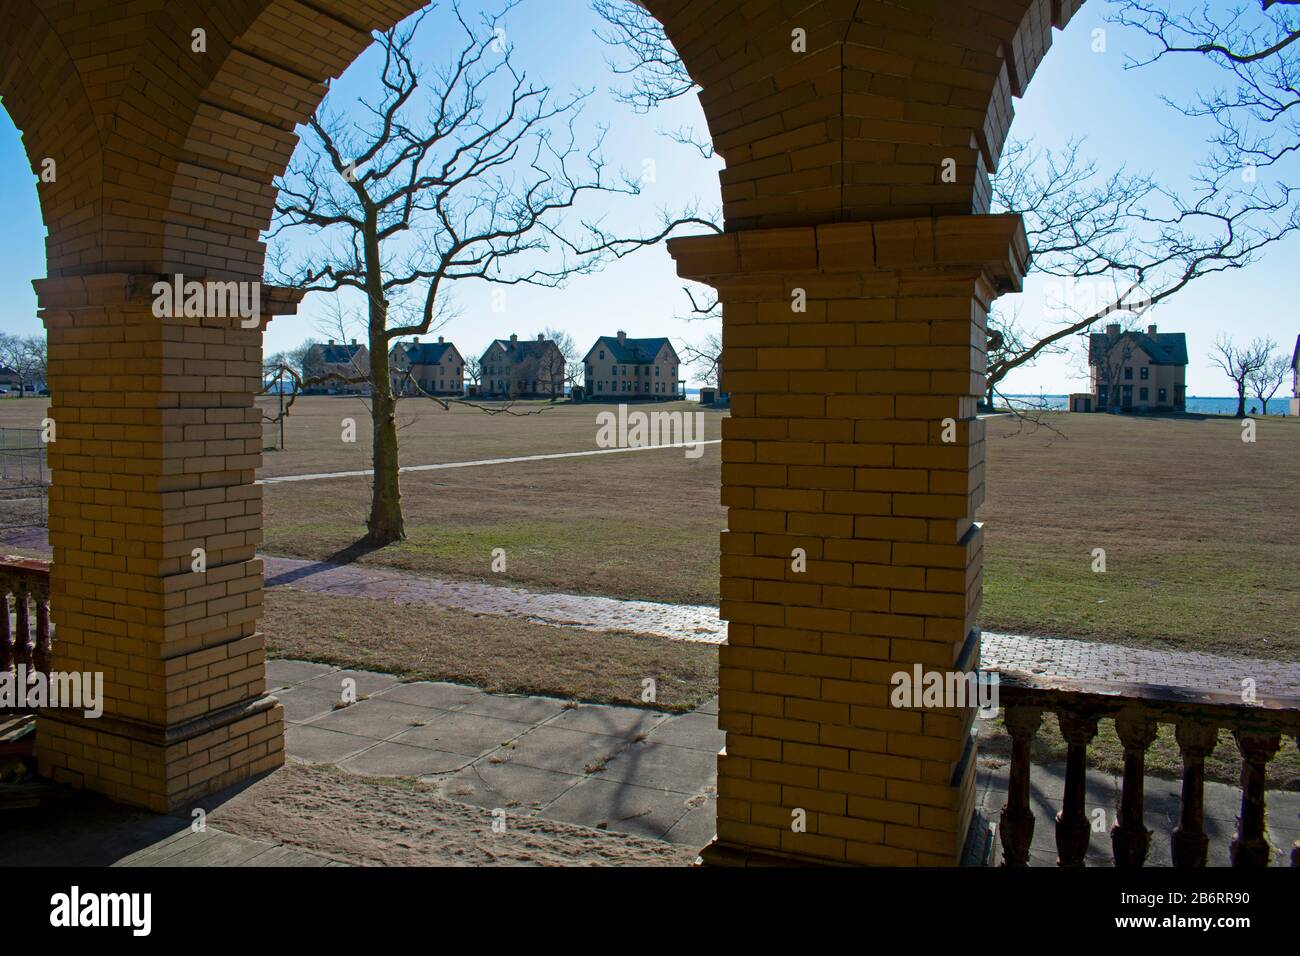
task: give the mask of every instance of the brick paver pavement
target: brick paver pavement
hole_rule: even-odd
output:
[[[725,640],[725,627],[715,607],[620,600],[606,597],[535,592],[490,584],[423,577],[398,571],[352,565],[341,566],[288,558],[264,557],[267,587],[283,586],[330,594],[449,607],[481,613],[514,616],[544,624],[594,630],[622,630],[680,640],[717,644]],[[1244,679],[1253,679],[1257,693],[1300,698],[1300,664],[1190,652],[1158,651],[1113,644],[984,632],[981,665],[986,669],[1067,678],[1157,685],[1239,694]]]

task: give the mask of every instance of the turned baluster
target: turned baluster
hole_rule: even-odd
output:
[[[1121,800],[1116,824],[1111,830],[1113,857],[1117,868],[1137,868],[1145,865],[1150,843],[1150,831],[1143,825],[1145,753],[1157,736],[1157,723],[1137,711],[1126,711],[1115,719],[1116,730],[1124,749],[1124,768]]]
[[[32,667],[32,651],[30,639],[30,622],[29,593],[25,586],[20,584],[16,590],[15,597],[17,602],[14,639],[14,649],[13,654],[15,669],[20,665],[26,665],[30,674]]]
[[[1293,844],[1291,852],[1291,867],[1300,867],[1300,840],[1296,840]],[[1299,750],[1300,748],[1300,736],[1293,738]]]
[[[1060,867],[1083,867],[1091,833],[1091,825],[1085,810],[1087,746],[1097,733],[1098,717],[1067,711],[1059,715],[1061,732],[1067,743],[1067,759],[1063,806],[1056,818],[1057,862]]]
[[[1206,866],[1208,839],[1204,829],[1203,787],[1204,783],[1204,761],[1217,742],[1217,730],[1214,726],[1192,721],[1177,724],[1176,736],[1183,762],[1182,790],[1181,795],[1182,808],[1180,825],[1174,830],[1171,839],[1171,851],[1173,866],[1185,868]]]
[[[1000,827],[1003,850],[1003,866],[1023,867],[1028,865],[1028,857],[1034,829],[1034,819],[1030,801],[1030,745],[1039,728],[1042,714],[1041,709],[1008,705],[1005,710],[1005,725],[1012,739],[1012,757],[1009,776],[1007,803],[1000,814]]]
[[[11,608],[10,596],[5,583],[0,580],[0,674],[9,671],[13,664],[11,624],[10,620]]]
[[[1241,811],[1236,832],[1230,846],[1232,865],[1242,867],[1267,867],[1272,852],[1265,833],[1265,805],[1266,768],[1280,747],[1281,737],[1279,732],[1269,732],[1234,730],[1234,736],[1242,755],[1241,787],[1242,793]]]
[[[40,672],[48,676],[52,667],[52,646],[50,622],[50,613],[48,597],[44,595],[39,595],[36,600],[36,640],[33,655],[35,666]]]

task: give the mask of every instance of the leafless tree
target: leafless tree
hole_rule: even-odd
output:
[[[1268,247],[1300,227],[1291,187],[1242,191],[1208,186],[1190,197],[1181,196],[1146,175],[1122,169],[1103,176],[1095,163],[1084,158],[1077,140],[1059,152],[1036,150],[1024,142],[1008,143],[992,186],[994,212],[1020,213],[1029,239],[1032,271],[1051,278],[1061,291],[1049,322],[1022,323],[1019,311],[1004,305],[990,320],[987,402],[991,403],[1006,375],[1048,354],[1067,351],[1073,337],[1118,314],[1138,315],[1173,296],[1204,275],[1248,266]],[[636,109],[646,111],[696,89],[659,24],[642,6],[612,0],[596,0],[594,7],[607,26],[598,35],[620,54],[614,68],[632,84],[619,95]],[[598,233],[601,244],[618,256],[659,241],[683,225],[719,227],[693,207],[676,216],[666,215],[659,231],[635,241]],[[692,316],[718,316],[717,298],[688,289]]]
[[[1260,403],[1260,414],[1267,414],[1268,404],[1281,388],[1292,372],[1291,357],[1279,350],[1271,354],[1266,362],[1249,377],[1248,384],[1250,392]]]
[[[1111,19],[1142,32],[1153,42],[1151,53],[1130,59],[1127,66],[1136,69],[1164,59],[1192,56],[1207,60],[1219,68],[1225,82],[1187,102],[1172,104],[1190,117],[1210,118],[1217,126],[1213,153],[1206,167],[1206,179],[1215,186],[1237,178],[1250,184],[1261,170],[1291,165],[1300,154],[1300,0],[1263,0],[1250,4],[1184,4],[1184,10],[1173,10],[1169,3],[1152,0],[1116,0]],[[1293,170],[1277,174],[1293,177]]]
[[[564,364],[559,375],[564,385],[572,388],[582,384],[585,371],[578,345],[570,334],[562,330],[548,327],[540,333],[544,338],[555,343]],[[548,375],[554,370],[548,370]]]
[[[586,193],[636,191],[635,186],[608,176],[600,152],[601,132],[589,147],[580,147],[576,121],[585,93],[562,99],[515,68],[500,25],[516,1],[471,23],[453,3],[450,20],[462,37],[457,53],[438,72],[425,72],[412,60],[412,42],[429,10],[376,37],[382,64],[378,79],[383,91],[349,116],[335,111],[330,97],[308,121],[302,149],[280,181],[272,241],[286,230],[311,231],[319,248],[295,263],[279,244],[270,255],[274,281],[310,291],[355,291],[364,296],[372,400],[374,485],[368,527],[368,541],[380,545],[406,536],[400,499],[396,404],[389,360],[390,345],[398,338],[425,334],[447,320],[446,295],[453,281],[471,279],[503,284],[561,285],[570,275],[595,267],[595,257],[571,258],[569,245],[557,243],[564,217]]]
[[[1269,363],[1270,357],[1277,346],[1273,340],[1256,338],[1247,347],[1236,347],[1229,336],[1223,335],[1216,340],[1215,349],[1210,355],[1211,362],[1222,370],[1234,384],[1238,400],[1236,417],[1244,418],[1246,413],[1245,404],[1247,390],[1252,379]]]
[[[47,379],[47,350],[46,339],[43,335],[26,337],[0,333],[0,366],[6,366],[14,370],[19,379],[19,396],[23,397],[28,391],[35,392]]]
[[[722,356],[723,352],[721,335],[714,333],[706,336],[704,340],[695,344],[683,343],[682,350],[685,365],[695,370],[695,377],[706,386],[721,387]]]

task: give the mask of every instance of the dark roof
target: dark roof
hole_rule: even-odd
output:
[[[608,349],[616,362],[630,364],[643,364],[652,362],[666,343],[672,349],[667,337],[647,338],[625,338],[621,345],[616,336],[601,336],[587,354],[588,358],[593,350],[602,345]]]
[[[1298,335],[1296,345],[1293,352],[1292,367],[1295,368],[1300,368],[1300,335]]]
[[[1144,332],[1134,331],[1122,333],[1121,338],[1127,338],[1148,354],[1153,364],[1162,365],[1188,365],[1188,357],[1185,333],[1158,333],[1153,337]],[[1108,337],[1107,333],[1092,333],[1090,336],[1089,365],[1097,365],[1107,350]]]
[[[319,344],[315,347],[320,349],[321,361],[325,364],[351,364],[357,353],[365,349],[363,345],[339,344]]]
[[[514,341],[497,339],[485,351],[484,356],[494,346],[499,345],[506,351],[507,355],[515,358],[542,357],[548,353],[552,348],[559,350],[552,340],[539,340],[533,339]]]
[[[452,343],[444,342],[436,343],[399,343],[393,351],[401,350],[412,365],[428,365],[440,363],[448,351],[455,348]]]

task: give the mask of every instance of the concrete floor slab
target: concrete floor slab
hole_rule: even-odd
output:
[[[704,751],[716,755],[723,747],[725,735],[718,727],[717,715],[696,712],[672,717],[655,726],[646,739],[651,742]]]
[[[626,745],[626,741],[606,735],[588,733],[556,727],[553,722],[533,729],[493,756],[512,763],[541,769],[580,775],[588,772],[588,768],[604,765]]]
[[[563,729],[631,739],[647,732],[669,717],[666,713],[636,708],[589,704],[566,710],[550,724]]]
[[[425,726],[409,729],[393,738],[395,742],[474,757],[485,754],[510,741],[529,730],[530,724],[455,711],[445,714]]]
[[[288,724],[285,730],[286,753],[292,758],[311,763],[335,764],[375,744],[372,739],[302,724]]]
[[[631,743],[608,762],[602,774],[605,779],[689,795],[715,786],[717,770],[717,753],[647,741]]]
[[[444,710],[452,710],[462,706],[468,702],[484,695],[482,690],[464,685],[447,682],[416,681],[399,683],[391,686],[376,695],[386,700],[391,700],[413,705]]]
[[[482,694],[470,699],[459,708],[461,712],[526,723],[537,723],[559,715],[565,710],[568,702],[560,698],[511,695]]]
[[[279,699],[284,709],[286,719],[292,722],[303,723],[331,713],[340,700],[339,695],[332,690],[298,685],[274,692],[275,696]]]
[[[413,728],[427,725],[446,716],[446,712],[424,708],[378,698],[360,700],[346,707],[332,710],[328,713],[311,720],[310,726],[352,734],[378,740],[388,739]]]
[[[386,741],[379,744],[341,762],[339,767],[350,772],[364,775],[394,777],[408,777],[447,773],[459,770],[471,759],[463,755]]]
[[[358,698],[380,693],[401,682],[397,676],[378,672],[346,669],[344,670],[332,670],[304,683],[307,686],[330,689],[341,695],[345,688],[345,681],[354,681],[355,691]]]
[[[603,829],[616,830],[654,839],[662,839],[686,814],[690,808],[682,794],[651,789],[592,776],[585,779],[548,806],[544,815],[552,819]]]
[[[528,766],[512,762],[494,764],[481,760],[473,766],[439,781],[440,790],[447,798],[487,808],[505,808],[531,813],[541,810],[581,781],[582,777]]]

